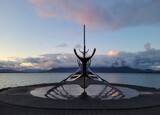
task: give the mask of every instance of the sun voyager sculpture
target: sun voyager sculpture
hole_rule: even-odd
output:
[[[45,95],[46,97],[51,98],[72,100],[77,99],[116,99],[120,99],[124,97],[124,95],[122,91],[117,88],[117,87],[110,83],[105,80],[98,75],[91,71],[90,67],[91,63],[91,59],[94,55],[96,51],[95,47],[90,57],[89,55],[88,57],[89,48],[86,52],[85,33],[85,24],[84,27],[84,32],[83,51],[79,50],[81,54],[81,55],[78,54],[75,48],[74,51],[74,52],[77,58],[77,61],[79,68],[76,72],[72,74],[65,79],[55,85],[50,89],[49,89]],[[81,88],[80,92],[77,93],[77,89],[74,88],[78,86],[77,85]]]

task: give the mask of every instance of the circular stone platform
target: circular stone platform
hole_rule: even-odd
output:
[[[144,108],[149,107],[160,106],[160,90],[158,90],[154,88],[143,87],[137,86],[128,85],[120,84],[113,84],[119,89],[124,92],[125,97],[122,99],[117,99],[111,100],[105,99],[107,100],[86,99],[68,100],[63,98],[53,99],[45,97],[44,95],[48,89],[49,89],[54,86],[50,84],[49,85],[45,85],[29,86],[25,87],[11,88],[7,90],[0,92],[0,101],[6,103],[14,105],[29,107],[39,108],[50,109],[127,109]],[[89,89],[88,93],[91,92]],[[96,90],[93,91],[96,93]]]
[[[68,100],[68,96],[65,95],[67,91],[67,93],[71,96],[76,98],[77,97],[83,93],[83,89],[80,86],[76,85],[65,85],[67,86],[63,86],[63,90],[62,88],[59,88],[59,92],[63,93],[61,94],[63,95],[59,95],[55,93],[51,94],[54,96],[46,97],[45,95],[49,89],[50,89],[54,86],[49,86],[37,88],[34,89],[30,91],[31,95],[32,95],[36,97],[45,98],[57,99]],[[114,93],[112,97],[112,95],[107,97],[108,96],[105,96],[104,97],[105,93],[100,91],[104,89],[104,86],[102,85],[92,85],[94,86],[89,86],[86,90],[87,95],[91,97],[90,99],[107,100],[111,100],[115,95]],[[125,87],[117,87],[118,89],[122,91],[124,95],[123,99],[127,99],[131,98],[136,97],[139,95],[139,91],[129,88]],[[93,98],[97,96],[99,93],[103,93],[101,97],[99,98]],[[115,100],[116,100],[120,98],[115,98]],[[66,92],[65,93],[64,90],[65,89]],[[79,99],[78,97],[77,99]]]

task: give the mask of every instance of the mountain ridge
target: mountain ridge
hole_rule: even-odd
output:
[[[120,67],[93,67],[89,68],[94,72],[103,73],[160,73],[160,71],[156,71],[151,69],[144,69],[144,70],[136,68],[126,67],[128,66],[124,66]],[[79,68],[77,67],[72,67],[66,68],[63,67],[59,68],[53,68],[49,70],[45,71],[46,72],[53,72],[57,73],[55,72],[60,73],[74,72]]]
[[[160,73],[160,71],[158,71],[150,69],[144,69],[144,70],[136,68],[132,68],[127,66],[124,66],[120,67],[90,67],[90,68],[93,72],[102,73]],[[79,68],[77,67],[61,67],[57,68],[53,68],[48,70],[31,70],[33,69],[23,70],[21,71],[9,69],[0,69],[0,73],[69,73],[74,72]]]

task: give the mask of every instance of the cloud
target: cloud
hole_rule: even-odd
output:
[[[38,63],[42,60],[41,59],[40,57],[33,57],[35,58],[31,57],[27,57],[29,58],[25,58],[24,57],[23,62],[28,63]]]
[[[56,46],[57,47],[62,47],[60,48],[65,47],[69,46],[65,43],[63,43]]]
[[[147,50],[145,51],[150,51],[151,49],[151,44],[150,43],[146,43],[144,46],[144,48]]]
[[[33,6],[36,12],[40,17],[45,18],[55,18],[62,19],[78,23],[82,25],[83,24],[89,25],[89,27],[95,27],[95,28],[99,27],[106,28],[110,30],[113,30],[121,28],[134,26],[143,25],[153,25],[151,24],[159,25],[160,21],[160,1],[158,0],[30,0],[30,2]]]
[[[116,56],[120,54],[120,51],[110,50],[112,51],[109,51],[107,55],[112,57],[115,56]]]
[[[152,48],[151,49],[151,44],[150,43],[146,43],[144,46],[144,47],[146,50],[147,51],[152,51],[156,49]]]
[[[109,66],[107,67],[114,66],[118,67],[123,66],[127,66],[135,68],[146,69],[151,69],[160,70],[160,50],[152,48],[150,43],[147,43],[144,45],[145,51],[136,52],[134,53],[130,52],[118,51],[109,51],[107,55],[108,56],[102,55],[98,55],[94,56],[93,62],[92,65],[95,66]]]
[[[0,60],[0,69],[18,69],[21,62],[20,60],[10,60],[12,61],[8,60]]]
[[[145,50],[144,51],[136,52],[132,53],[134,52],[115,51],[114,50],[110,51],[109,52],[107,55],[95,55],[92,60],[91,66],[92,66],[101,67],[99,66],[109,67],[113,66],[118,67],[123,66],[127,66],[135,68],[146,69],[151,69],[160,70],[160,50],[152,48],[150,43],[146,43],[144,46]],[[77,67],[77,59],[75,55],[74,54],[66,53],[62,53],[64,54],[58,53],[60,54],[44,54],[37,57],[19,58],[13,58],[12,56],[11,60],[0,60],[0,69],[12,69],[16,70],[35,69],[48,69],[62,67]]]
[[[31,63],[25,63],[23,62],[19,65],[22,67],[32,67],[34,65]]]
[[[76,44],[74,48],[79,49],[83,48],[82,47],[80,44]]]

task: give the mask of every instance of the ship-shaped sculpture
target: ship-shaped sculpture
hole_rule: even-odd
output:
[[[123,92],[121,91],[116,87],[112,84],[111,84],[93,72],[91,71],[90,67],[91,63],[91,59],[94,55],[96,51],[95,47],[91,55],[89,56],[85,55],[88,53],[89,49],[86,52],[85,34],[85,24],[84,26],[84,42],[83,51],[79,50],[82,55],[81,57],[74,48],[74,52],[77,58],[78,58],[77,60],[79,68],[76,72],[72,74],[65,79],[58,83],[50,89],[49,89],[45,95],[46,97],[50,98],[55,97],[53,98],[58,98],[63,97],[67,99],[75,99],[79,98],[84,99],[119,99],[124,97]],[[70,94],[65,90],[65,88],[63,87],[67,85],[79,85],[82,89],[83,87],[83,92],[77,97],[76,95],[76,97]],[[87,94],[86,89],[91,85],[102,85],[104,86],[100,92],[96,95],[92,96]]]

